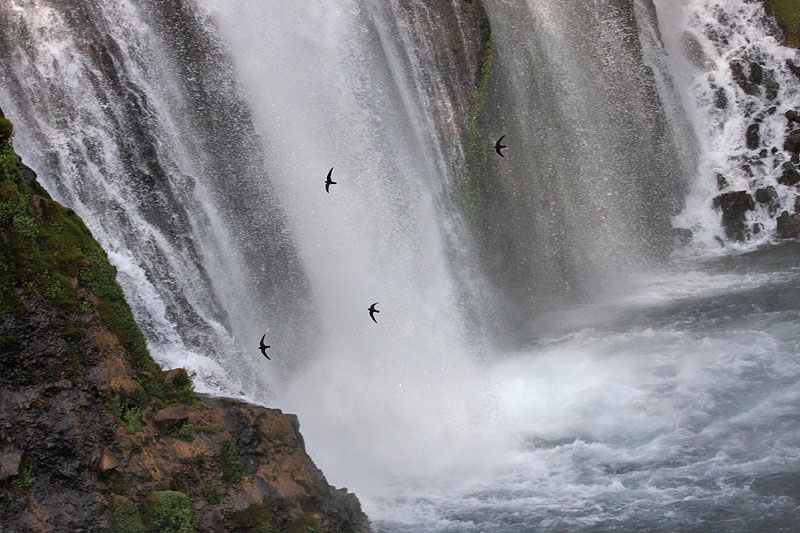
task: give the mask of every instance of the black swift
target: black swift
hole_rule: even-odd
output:
[[[329,170],[325,184],[325,188],[327,193],[329,193],[329,186],[338,183],[331,180],[331,176],[333,169],[333,167]]]
[[[504,155],[501,151],[501,149],[508,147],[506,146],[501,144],[501,142],[504,138],[505,136],[504,134],[501,138],[496,141],[495,148],[496,152],[502,157],[504,157]]]
[[[271,360],[266,351],[267,348],[270,348],[270,346],[264,344],[264,340],[266,336],[266,334],[264,334],[264,335],[260,341],[260,345],[259,348],[262,354],[269,360]]]
[[[374,314],[376,313],[380,313],[381,312],[374,307],[380,302],[374,302],[369,308],[369,313],[372,320],[376,323],[378,322],[375,318]]]

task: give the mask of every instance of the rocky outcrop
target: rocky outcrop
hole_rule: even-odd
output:
[[[76,214],[55,202],[32,180],[33,172],[21,165],[7,138],[0,143],[0,530],[5,533],[48,532],[160,532],[369,531],[369,525],[354,494],[332,488],[306,453],[296,417],[238,401],[195,395],[189,375],[183,370],[164,371],[150,358],[144,339],[115,280],[115,270]]]

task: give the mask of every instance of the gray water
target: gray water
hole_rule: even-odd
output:
[[[487,1],[495,47],[486,132],[486,209],[480,226],[459,210],[457,189],[466,159],[455,133],[470,90],[459,89],[431,34],[438,25],[425,2],[250,0],[92,1],[9,0],[0,5],[0,105],[16,125],[15,146],[55,198],[77,210],[107,250],[156,359],[167,367],[189,367],[201,391],[237,396],[299,414],[309,451],[331,483],[356,491],[378,531],[791,531],[798,518],[800,348],[798,245],[757,246],[775,242],[773,226],[744,244],[726,241],[711,201],[710,172],[741,169],[735,142],[729,156],[718,157],[732,128],[766,105],[753,95],[709,119],[702,95],[710,79],[738,95],[725,69],[729,51],[702,39],[715,24],[751,45],[750,31],[778,63],[791,53],[756,28],[719,21],[742,20],[756,4],[734,0],[624,6],[625,2]],[[721,57],[689,70],[681,43],[688,31]],[[692,228],[696,238],[686,248],[678,245],[672,227]],[[265,361],[255,347],[266,331],[274,361]],[[492,143],[507,133],[507,158],[494,157]],[[782,106],[794,106],[796,91],[783,82]],[[735,185],[757,186],[776,176],[768,172]],[[331,166],[338,184],[325,193],[323,179]],[[370,321],[365,308],[379,300],[378,325]]]

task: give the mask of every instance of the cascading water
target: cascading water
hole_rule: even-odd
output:
[[[611,0],[575,3],[560,0],[486,0],[494,51],[480,147],[492,156],[484,160],[460,144],[472,91],[455,55],[470,35],[464,5],[407,0],[375,1],[137,0],[118,1],[10,0],[0,5],[0,105],[16,124],[16,146],[54,197],[79,211],[109,253],[157,360],[191,368],[201,390],[242,396],[299,413],[310,452],[332,482],[356,491],[379,531],[726,531],[787,530],[798,522],[800,352],[798,248],[791,244],[705,263],[669,263],[676,239],[670,222],[692,230],[694,250],[731,243],[712,198],[740,186],[751,192],[779,178],[785,153],[768,154],[763,173],[737,180],[747,128],[742,109],[760,121],[760,142],[774,145],[782,132],[776,118],[797,102],[785,61],[793,53],[766,38],[762,26],[734,22],[757,11],[759,4],[736,0],[677,3]],[[775,79],[781,108],[772,114],[730,74],[730,50],[746,50],[745,72],[755,52],[736,44],[749,36],[750,44],[767,42],[772,59],[757,55]],[[724,90],[730,106],[721,111],[704,100],[711,83]],[[486,339],[495,308],[500,310],[502,350]],[[273,362],[262,360],[255,343],[267,331]],[[792,189],[777,182],[779,209],[790,209]],[[494,140],[505,133],[509,147],[503,160],[490,152]],[[481,202],[469,204],[460,194],[465,183],[476,184]],[[451,48],[432,38],[443,26],[455,40]],[[771,239],[775,228],[764,216],[760,239]],[[366,310],[376,300],[381,311],[374,325]],[[480,50],[468,49],[465,63],[480,63]],[[323,179],[332,166],[335,185],[325,193]],[[470,180],[468,161],[487,161]],[[719,190],[713,172],[725,174],[729,189]],[[755,223],[770,207],[761,205],[746,221]],[[686,60],[704,58],[688,72]]]
[[[800,69],[791,66],[800,63],[800,53],[780,44],[777,27],[767,16],[761,3],[730,0],[697,2],[656,2],[665,29],[664,38],[677,83],[695,129],[702,156],[699,162],[698,177],[694,182],[685,207],[675,224],[693,231],[695,250],[719,249],[719,244],[747,250],[776,238],[776,214],[796,212],[797,161],[785,147],[786,134],[794,128],[785,113],[800,108]],[[721,210],[713,208],[715,198],[721,194],[742,191],[750,195],[753,207],[726,228],[719,224]]]

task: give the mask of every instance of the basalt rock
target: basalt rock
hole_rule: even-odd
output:
[[[158,531],[163,520],[181,520],[182,531],[228,532],[237,531],[369,531],[369,524],[355,495],[329,485],[306,452],[296,417],[242,402],[195,395],[186,371],[163,372],[148,354],[145,341],[115,280],[115,270],[76,214],[53,201],[37,184],[29,185],[15,164],[19,160],[8,142],[0,143],[0,298],[0,531],[7,533]]]
[[[792,162],[786,162],[783,166],[783,171],[782,175],[778,179],[778,183],[789,186],[793,186],[800,183],[800,173]]]
[[[757,189],[755,193],[755,198],[757,202],[763,204],[770,203],[776,199],[778,195],[774,187],[772,186],[767,186],[769,187]]]
[[[800,153],[800,130],[794,130],[788,134],[784,142],[784,150],[795,154]]]
[[[745,223],[745,218],[746,212],[755,209],[755,202],[747,191],[737,191],[733,192],[725,193],[714,198],[713,203],[714,207],[722,209],[722,224],[729,238],[740,240],[744,239]]]
[[[800,237],[800,214],[789,215],[788,211],[784,211],[777,219],[777,234],[779,238],[783,239],[796,238]]]

